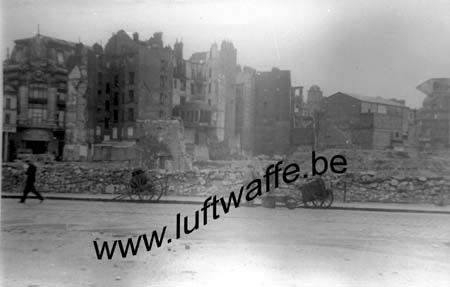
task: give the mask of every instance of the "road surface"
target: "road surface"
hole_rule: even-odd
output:
[[[3,286],[173,286],[450,286],[450,216],[442,214],[425,214],[303,209],[289,210],[284,208],[268,209],[261,207],[238,207],[214,221],[209,217],[207,226],[200,224],[199,230],[175,240],[176,213],[194,220],[194,213],[200,206],[190,205],[55,201],[49,200],[39,205],[37,200],[29,200],[24,206],[11,199],[3,199],[1,208],[2,236],[1,249]],[[149,236],[153,230],[160,230],[165,224],[167,228],[163,245],[148,252],[141,246],[136,255],[123,258],[117,252],[111,260],[106,259],[98,260],[95,253],[93,242],[123,240],[143,234]]]

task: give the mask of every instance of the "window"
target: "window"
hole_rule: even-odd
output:
[[[129,90],[128,94],[128,98],[129,102],[134,102],[134,90]]]
[[[159,118],[163,118],[165,116],[165,112],[162,110],[160,110],[159,113]]]
[[[208,93],[211,93],[211,83],[209,83],[208,86]]]
[[[112,137],[113,139],[117,139],[118,135],[118,131],[117,127],[113,127],[112,132]]]
[[[64,125],[64,121],[65,113],[64,111],[60,111],[56,114],[57,122],[58,126],[59,126],[63,127]]]
[[[114,122],[118,122],[119,113],[118,110],[114,110],[113,113],[113,120]]]
[[[10,114],[5,114],[5,124],[10,124]]]
[[[104,121],[104,125],[105,129],[109,129],[109,118],[105,118]]]
[[[128,127],[127,130],[127,136],[129,137],[133,137],[134,135],[134,131],[133,127]]]
[[[199,133],[197,132],[195,132],[195,139],[194,140],[196,145],[198,145],[200,140],[199,139]]]
[[[11,109],[11,100],[12,99],[8,98],[6,100],[6,109]]]
[[[128,119],[129,121],[133,121],[134,119],[134,112],[133,108],[129,108],[128,111]]]
[[[192,82],[190,86],[191,88],[191,95],[194,95],[194,85]]]
[[[212,70],[213,69],[209,68],[209,78],[213,77],[212,76]]]
[[[195,111],[194,114],[194,122],[198,122],[199,120],[199,111]]]
[[[378,109],[377,104],[365,102],[362,102],[361,105],[361,113],[374,113],[378,112]]]
[[[45,90],[45,86],[39,85],[34,85],[30,87],[29,98],[32,99],[46,99]]]
[[[378,105],[378,110],[377,112],[381,114],[386,114],[387,112],[387,107],[384,105]]]
[[[57,59],[59,64],[63,64],[64,62],[64,57],[62,52],[60,51],[58,51],[57,54]]]
[[[110,93],[110,84],[108,83],[106,83],[105,89],[105,93],[108,94]]]
[[[117,87],[119,86],[119,75],[115,75],[114,78],[114,86]]]
[[[101,90],[98,90],[97,92],[98,96],[101,96]]]
[[[160,100],[160,105],[163,105],[164,103],[164,94],[162,93],[160,93],[160,98],[159,102]]]
[[[208,99],[208,105],[211,106],[211,99]]]
[[[109,111],[110,109],[110,102],[111,101],[107,100],[105,102],[105,111]]]
[[[131,85],[133,85],[135,81],[135,73],[133,72],[129,72],[129,79],[128,83]]]
[[[101,127],[100,126],[96,126],[96,136],[100,136],[101,134]]]
[[[28,116],[32,123],[37,124],[41,124],[47,117],[47,111],[45,107],[44,106],[40,107],[39,108],[36,104],[33,108],[33,106],[29,107],[28,112]]]
[[[119,105],[119,94],[117,91],[114,95],[113,104],[114,105]]]
[[[180,104],[183,105],[186,103],[186,97],[182,96],[180,98]]]
[[[162,74],[160,77],[160,87],[163,88],[165,87],[165,78]]]
[[[101,83],[102,85],[102,73],[100,72],[97,73],[97,78],[99,86]]]

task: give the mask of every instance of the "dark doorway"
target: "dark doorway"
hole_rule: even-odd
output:
[[[33,154],[42,154],[47,152],[47,146],[48,142],[44,141],[26,141],[26,147],[27,149],[31,149]]]
[[[56,161],[57,159],[58,161],[62,160],[63,156],[64,145],[64,141],[58,141],[58,153],[56,157]]]

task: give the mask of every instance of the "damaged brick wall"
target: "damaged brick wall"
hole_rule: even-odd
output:
[[[87,58],[82,56],[81,56],[78,63],[73,67],[69,74],[68,85],[68,92],[66,102],[65,125],[65,142],[63,154],[63,159],[66,161],[81,161],[88,160],[89,152],[88,139],[89,139],[88,116],[88,108],[87,95],[88,85],[87,62]]]

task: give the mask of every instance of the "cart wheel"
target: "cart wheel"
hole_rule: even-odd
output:
[[[322,200],[321,207],[324,208],[328,208],[332,205],[334,198],[333,193],[331,189],[326,189],[326,195],[324,199]]]
[[[146,190],[145,192],[147,182],[146,178],[142,177],[135,177],[130,181],[129,190],[129,197],[133,200],[146,200]]]
[[[291,196],[287,196],[285,200],[285,204],[288,209],[294,209],[298,206],[298,202],[297,199]]]
[[[159,201],[165,190],[164,188],[165,186],[163,181],[155,176],[151,176],[151,177],[146,185],[145,189],[141,194],[142,200],[146,200]]]
[[[317,202],[317,200],[311,200],[309,201],[303,201],[304,206],[308,208],[317,208],[320,206],[317,206],[321,203]]]
[[[128,195],[131,200],[140,200],[139,195],[138,197],[139,192],[138,191],[136,188],[132,188],[131,185],[128,185]]]

